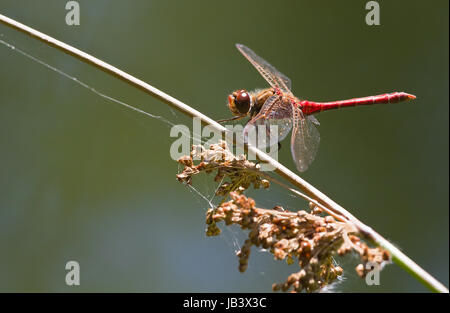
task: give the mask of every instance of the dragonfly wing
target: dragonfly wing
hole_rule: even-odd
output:
[[[244,142],[255,146],[261,149],[277,144],[285,138],[289,133],[292,127],[292,105],[287,101],[283,101],[282,97],[277,95],[273,95],[266,100],[259,113],[248,122],[244,129],[243,136],[244,134]]]
[[[286,92],[291,93],[291,80],[262,58],[249,48],[241,44],[236,44],[237,48],[258,71],[273,88],[278,88]]]
[[[301,172],[306,171],[315,158],[320,142],[320,135],[315,125],[314,120],[310,119],[309,116],[305,118],[302,113],[301,110],[295,109],[295,117],[293,117],[294,122],[291,140],[291,152],[297,168]]]
[[[307,117],[314,125],[319,126],[320,126],[320,123],[315,116],[311,115],[308,115]]]

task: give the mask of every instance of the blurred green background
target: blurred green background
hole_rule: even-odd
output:
[[[365,25],[365,1],[217,1],[81,1],[81,26],[65,25],[65,0],[32,1],[0,0],[0,13],[57,38],[136,76],[216,119],[230,116],[225,104],[227,94],[234,89],[265,87],[266,83],[233,46],[237,42],[246,44],[292,79],[294,94],[308,100],[328,101],[402,90],[417,95],[417,101],[326,112],[318,115],[322,140],[317,159],[303,177],[398,246],[415,261],[447,286],[449,282],[449,101],[448,1],[381,1],[381,26]],[[282,281],[298,267],[273,260],[270,254],[254,250],[246,274],[239,273],[235,249],[246,237],[239,229],[224,230],[222,237],[205,237],[204,215],[208,203],[174,179],[179,167],[169,156],[169,148],[174,139],[169,137],[170,128],[160,121],[127,111],[0,44],[0,291],[34,291],[243,292],[270,292],[272,283]],[[190,120],[149,96],[73,58],[0,24],[0,38],[89,84],[100,91],[176,123],[191,125]],[[342,292],[423,292],[425,288],[395,264],[381,272],[381,286],[368,286],[355,274],[356,257],[340,260],[345,270],[345,279],[332,290]],[[300,210],[307,204],[274,187],[272,191],[258,192],[258,205],[269,207],[279,204]],[[81,286],[65,286],[65,263],[70,260],[79,261],[81,268]],[[200,177],[194,185],[211,197],[214,187]],[[279,161],[295,170],[286,142]]]

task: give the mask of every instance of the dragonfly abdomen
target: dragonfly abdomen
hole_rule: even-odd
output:
[[[379,95],[366,97],[356,98],[346,100],[327,102],[315,102],[304,100],[306,101],[301,101],[302,110],[304,114],[308,115],[321,112],[327,110],[334,109],[338,109],[344,107],[350,107],[362,105],[368,105],[386,103],[395,103],[415,99],[416,97],[410,94],[403,92],[395,92]]]

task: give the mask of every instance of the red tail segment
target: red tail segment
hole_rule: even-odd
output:
[[[308,115],[321,112],[326,110],[342,108],[343,107],[350,107],[362,105],[368,105],[386,103],[395,103],[408,100],[412,100],[416,98],[414,95],[408,94],[404,92],[394,92],[380,95],[365,97],[351,99],[338,101],[319,103],[321,102],[301,101],[302,110],[305,115]]]

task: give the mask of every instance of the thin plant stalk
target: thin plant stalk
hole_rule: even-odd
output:
[[[283,165],[255,147],[249,145],[248,150],[258,157],[261,161],[269,164],[274,168],[276,173],[315,200],[337,214],[345,217],[356,225],[361,233],[368,239],[374,243],[386,249],[392,255],[392,260],[431,290],[435,292],[449,292],[447,288],[424,270],[401,251],[371,228],[361,222],[346,210],[313,186]],[[88,64],[92,65],[105,72],[137,88],[169,105],[173,108],[193,118],[199,118],[203,124],[209,125],[219,132],[224,133],[228,131],[226,128],[207,116],[188,105],[135,77],[101,60],[78,49],[25,25],[12,19],[0,14],[0,22],[27,35],[35,38]]]

